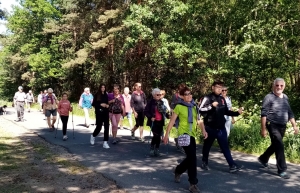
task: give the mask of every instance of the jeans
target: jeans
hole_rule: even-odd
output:
[[[186,154],[186,158],[176,167],[175,172],[177,174],[181,174],[188,170],[188,177],[189,177],[188,181],[192,184],[194,185],[198,183],[197,174],[197,166],[196,147],[196,142],[194,137],[190,137],[190,145],[188,146],[183,146],[183,148]]]
[[[236,165],[235,162],[234,162],[229,148],[227,134],[225,127],[221,129],[216,129],[210,128],[206,126],[205,128],[208,135],[207,139],[204,140],[204,142],[202,152],[203,155],[202,160],[204,163],[208,164],[208,160],[210,149],[216,138],[217,140],[219,145],[223,153],[223,154],[227,161],[230,167]]]
[[[69,116],[65,116],[61,115],[60,117],[62,122],[63,128],[63,135],[66,135],[67,125]]]
[[[267,163],[269,160],[270,156],[274,153],[275,153],[277,164],[278,173],[281,173],[287,170],[287,168],[284,151],[284,145],[282,140],[284,136],[286,128],[286,125],[282,125],[271,123],[267,123],[266,127],[267,127],[271,140],[271,144],[264,153],[260,156],[260,160],[263,162]]]

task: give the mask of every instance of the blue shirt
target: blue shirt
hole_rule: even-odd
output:
[[[92,94],[88,94],[88,95],[85,93],[84,92],[81,96],[81,107],[84,108],[92,108],[93,96]]]

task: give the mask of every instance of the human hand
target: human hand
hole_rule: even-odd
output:
[[[135,111],[134,114],[134,115],[136,119],[138,115]]]
[[[235,124],[235,120],[233,118],[231,122],[233,123],[231,124]]]
[[[241,106],[238,111],[239,114],[242,114],[244,110],[243,106],[242,108]]]
[[[218,103],[219,102],[214,102],[213,101],[212,106],[217,107]]]
[[[294,133],[296,136],[299,132],[299,129],[296,125],[296,127],[294,127]]]
[[[164,144],[167,144],[168,142],[168,137],[169,139],[168,134],[165,134],[164,138],[163,139]]]
[[[202,130],[202,133],[204,137],[204,139],[207,139],[208,135],[208,133],[204,130]]]
[[[264,139],[267,135],[267,130],[264,128],[262,128],[261,131],[261,135]]]

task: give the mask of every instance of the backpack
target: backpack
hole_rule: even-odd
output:
[[[166,109],[167,111],[165,104],[164,106],[164,102],[162,100],[158,100],[160,101],[157,101],[157,108],[158,112],[162,113],[166,113]]]
[[[122,101],[120,99],[116,98],[115,97],[115,102],[110,104],[109,109],[109,111],[113,113],[114,114],[118,114],[122,113]]]

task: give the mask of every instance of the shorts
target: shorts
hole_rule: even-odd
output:
[[[132,115],[132,112],[127,112],[125,116],[124,115],[123,119],[126,115],[127,119],[131,119]]]
[[[145,117],[144,112],[137,112],[137,117],[135,119],[136,123],[135,127],[143,126],[144,124],[144,119]]]
[[[50,117],[52,115],[53,116],[57,116],[57,109],[49,110],[46,109],[45,114],[46,117]]]

